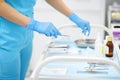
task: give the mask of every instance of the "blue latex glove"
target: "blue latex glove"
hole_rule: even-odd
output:
[[[81,18],[76,15],[76,14],[73,13],[69,15],[69,19],[75,23],[76,25],[77,23],[77,26],[81,28],[83,33],[85,34],[83,35],[89,35],[90,33],[90,26],[89,22],[86,21],[81,19]]]
[[[39,22],[35,20],[31,20],[27,27],[27,29],[28,29],[39,32],[40,33],[44,34],[49,37],[50,36],[54,36],[56,39],[58,35],[62,35],[61,34],[55,27],[51,22]]]

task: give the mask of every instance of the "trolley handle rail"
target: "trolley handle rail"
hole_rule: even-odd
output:
[[[94,27],[99,28],[101,28],[107,32],[109,32],[107,33],[111,36],[113,36],[112,33],[111,29],[110,29],[103,25],[95,24],[90,24],[91,28],[93,27],[94,29]],[[74,28],[80,28],[78,27],[74,24],[66,24],[64,25],[63,25],[59,28],[57,29],[61,30],[67,28],[71,28],[69,27]]]
[[[48,63],[55,61],[59,61],[70,62],[88,62],[97,63],[101,63],[104,64],[102,63],[106,64],[106,63],[110,65],[111,65],[117,69],[120,74],[120,68],[118,64],[114,63],[115,62],[109,59],[105,58],[91,57],[76,57],[66,56],[68,57],[64,56],[52,56],[54,57],[49,57],[44,60],[40,63],[38,63],[38,64],[33,72],[31,76],[31,80],[37,80],[39,77],[39,73],[43,66],[44,66]]]

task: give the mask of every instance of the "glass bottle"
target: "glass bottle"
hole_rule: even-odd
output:
[[[112,37],[108,36],[107,39],[107,44],[106,42],[107,49],[108,49],[106,53],[106,57],[113,57],[113,52],[114,46],[112,41]]]

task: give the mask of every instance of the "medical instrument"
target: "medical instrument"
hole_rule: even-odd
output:
[[[62,26],[60,29],[62,33],[62,34],[66,34],[66,35],[70,34],[71,36],[69,37],[74,37],[69,39],[71,40],[65,40],[65,41],[60,39],[54,40],[54,43],[64,44],[68,44],[69,46],[68,50],[71,49],[81,50],[76,53],[76,54],[72,53],[71,55],[72,51],[65,54],[62,54],[58,52],[54,53],[49,52],[49,48],[48,47],[48,51],[44,52],[43,53],[40,60],[39,61],[36,67],[31,76],[31,80],[41,80],[39,79],[46,80],[119,80],[120,78],[120,65],[119,60],[120,62],[120,57],[118,45],[114,42],[115,47],[114,48],[114,55],[112,59],[107,58],[100,53],[96,53],[94,49],[86,48],[80,48],[76,46],[75,40],[78,40],[78,36],[79,38],[79,39],[83,37],[79,35],[75,35],[78,34],[78,31],[75,31],[75,32],[71,34],[71,31],[66,32],[64,29],[69,30],[72,28],[76,28],[76,26],[74,25],[65,25],[64,28]],[[105,31],[108,32],[112,37],[112,34],[110,30],[104,26],[102,25],[91,25],[91,29],[93,33],[90,34],[94,34],[94,28],[96,28],[100,33]],[[91,39],[95,39],[97,38],[93,35],[91,35],[87,38]],[[100,39],[104,40],[104,37],[105,35],[101,36],[99,37],[101,37]],[[105,30],[103,31],[99,30],[101,29]],[[44,68],[47,68],[47,70],[44,70]],[[58,71],[61,70],[62,70],[62,72]],[[48,74],[51,73],[53,74]],[[68,29],[69,27],[70,29]],[[74,32],[74,29],[73,30]],[[87,51],[88,50],[90,51]]]

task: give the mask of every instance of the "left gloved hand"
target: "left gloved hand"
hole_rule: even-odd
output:
[[[81,19],[81,18],[76,15],[76,14],[73,13],[69,15],[69,19],[74,22],[77,26],[81,28],[83,33],[85,34],[83,35],[89,35],[90,33],[90,26],[89,22],[86,21]]]

